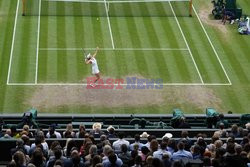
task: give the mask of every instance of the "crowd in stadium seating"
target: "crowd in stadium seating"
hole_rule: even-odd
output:
[[[223,122],[219,124],[220,129],[215,131],[212,137],[212,143],[207,144],[202,135],[197,134],[197,140],[194,144],[189,138],[187,131],[183,129],[180,140],[174,140],[171,133],[166,133],[159,142],[153,134],[150,135],[146,132],[134,135],[134,142],[127,141],[123,132],[116,133],[114,127],[110,126],[104,132],[100,123],[94,123],[93,130],[86,132],[84,125],[80,125],[78,131],[74,133],[72,124],[68,124],[66,130],[61,134],[55,130],[55,125],[50,126],[47,135],[42,130],[38,130],[34,133],[30,132],[28,125],[24,125],[22,132],[17,132],[15,128],[7,129],[1,138],[8,139],[17,138],[16,147],[11,150],[13,160],[7,165],[10,167],[71,167],[117,167],[125,166],[140,167],[183,167],[189,164],[199,164],[204,167],[247,167],[250,163],[250,123],[246,124],[246,128],[240,128],[236,125],[233,125],[230,133],[225,131]],[[82,145],[78,148],[73,138],[84,138]],[[56,140],[60,138],[67,138],[66,145],[63,146]],[[45,138],[55,138],[49,147]],[[234,141],[236,137],[241,137],[242,140],[239,144]],[[35,138],[35,142],[30,145],[29,138]],[[147,143],[141,143],[141,138],[147,138]],[[227,140],[224,144],[220,137],[227,137]],[[113,143],[109,142],[111,138],[117,138]],[[98,138],[99,140],[94,140]]]

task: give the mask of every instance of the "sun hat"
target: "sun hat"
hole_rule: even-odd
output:
[[[93,124],[92,128],[93,130],[100,129],[102,128],[102,124],[98,122],[97,122]]]
[[[91,58],[91,54],[89,53],[88,52],[87,59]]]
[[[110,126],[109,125],[107,129],[108,133],[111,129],[115,130],[115,128],[111,125]]]
[[[174,136],[170,133],[166,133],[162,138],[168,137],[166,138],[172,138]]]
[[[146,138],[150,135],[146,132],[143,132],[140,136],[142,138]]]

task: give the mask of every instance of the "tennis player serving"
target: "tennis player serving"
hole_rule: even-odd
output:
[[[95,52],[93,52],[95,53],[91,55],[90,53],[86,56],[85,61],[86,64],[91,64],[92,66],[92,74],[96,76],[96,78],[93,84],[90,84],[90,86],[95,87],[95,83],[100,79],[100,72],[98,67],[97,60],[95,58],[99,49],[99,47],[97,47]]]

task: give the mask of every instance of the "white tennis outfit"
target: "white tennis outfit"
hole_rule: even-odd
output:
[[[94,58],[91,59],[92,67],[92,74],[98,74],[100,72],[98,67],[97,60]]]

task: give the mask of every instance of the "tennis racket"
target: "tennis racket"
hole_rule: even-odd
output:
[[[84,62],[86,58],[87,60],[87,52],[83,49],[85,48],[82,48],[83,54],[83,58]]]

